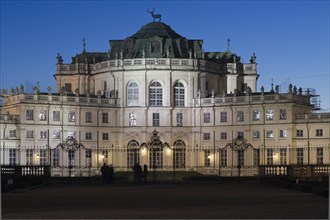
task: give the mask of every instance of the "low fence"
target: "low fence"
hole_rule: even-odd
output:
[[[272,165],[266,166],[268,165],[264,166],[260,166],[259,169],[259,176],[262,177],[287,177],[290,179],[294,179],[308,181],[317,181],[327,179],[329,178],[329,165]]]

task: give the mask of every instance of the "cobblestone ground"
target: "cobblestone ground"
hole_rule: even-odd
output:
[[[73,184],[56,184],[44,186],[38,188],[2,194],[2,219],[9,219],[124,219],[205,219],[328,219],[329,215],[328,199],[323,197],[290,189],[285,189],[266,184],[246,182],[239,183],[235,182],[222,182],[220,183],[191,183],[171,184],[127,185]]]

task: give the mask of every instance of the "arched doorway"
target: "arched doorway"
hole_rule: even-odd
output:
[[[179,168],[185,168],[186,164],[186,160],[185,159],[186,153],[185,155],[186,148],[185,144],[182,140],[178,140],[174,142],[173,149],[173,165],[176,169]]]
[[[135,164],[140,162],[139,159],[139,151],[140,145],[139,147],[139,142],[133,139],[134,140],[130,140],[127,145],[127,167],[132,169]]]

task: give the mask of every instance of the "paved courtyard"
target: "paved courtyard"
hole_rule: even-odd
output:
[[[2,207],[2,218],[7,219],[105,219],[169,219],[173,218],[198,219],[297,219],[328,219],[329,214],[328,199],[323,197],[290,189],[285,189],[266,184],[247,182],[223,182],[219,183],[191,183],[138,185],[128,184],[122,185],[116,184],[112,185],[90,184],[55,184],[27,190],[21,190],[1,195]]]

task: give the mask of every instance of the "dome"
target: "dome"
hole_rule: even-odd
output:
[[[131,38],[140,39],[148,39],[157,36],[157,37],[174,39],[181,38],[183,37],[174,31],[173,32],[172,28],[164,23],[160,22],[152,22],[145,25],[137,32],[133,35],[129,37]]]

